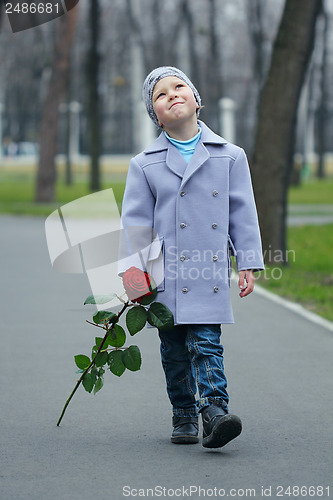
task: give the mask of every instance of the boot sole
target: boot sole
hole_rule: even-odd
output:
[[[216,423],[210,435],[203,438],[203,446],[207,448],[217,448],[225,446],[229,442],[235,438],[241,433],[242,429],[242,425],[241,421],[238,416],[227,414],[219,419]]]
[[[199,442],[199,438],[195,436],[178,436],[174,437],[171,437],[171,442],[175,444],[194,444]]]

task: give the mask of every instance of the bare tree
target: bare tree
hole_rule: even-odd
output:
[[[134,11],[132,1],[134,0],[127,0],[126,4],[127,12],[130,23],[138,44],[140,46],[143,63],[144,69],[145,69],[144,73],[146,74],[148,71],[150,66],[148,60],[148,52],[145,40],[143,31],[141,27],[138,19]]]
[[[100,160],[99,162],[101,147],[101,130],[100,107],[99,82],[100,57],[99,50],[100,22],[100,9],[99,0],[90,0],[90,13],[89,18],[90,30],[90,46],[88,52],[87,67],[88,89],[88,116],[89,144],[91,167],[90,188],[93,192],[101,189],[100,172]]]
[[[318,119],[317,135],[318,143],[317,141],[318,153],[318,165],[317,176],[321,178],[325,177],[324,160],[324,156],[326,148],[326,133],[328,122],[328,111],[327,107],[329,91],[328,70],[327,72],[328,64],[328,58],[329,40],[328,36],[329,32],[329,17],[325,7],[323,7],[322,18],[322,46],[321,71],[320,100],[317,119]]]
[[[264,41],[265,37],[263,25],[263,9],[262,0],[250,0],[246,3],[249,31],[250,35],[253,64],[253,76],[259,87],[262,85],[264,78],[265,64]]]
[[[61,100],[65,93],[68,79],[70,50],[75,29],[77,13],[77,6],[66,15],[59,17],[55,22],[55,36],[53,56],[51,67],[51,76],[48,91],[43,106],[40,136],[40,154],[36,182],[36,188],[35,201],[40,202],[52,202],[55,198],[55,190],[56,174],[55,157],[57,144],[58,118],[59,105]]]
[[[186,23],[189,54],[191,73],[191,77],[196,83],[200,88],[199,77],[199,70],[197,57],[196,42],[195,29],[194,18],[188,0],[183,0],[181,5],[182,19],[185,24]]]
[[[136,42],[140,48],[141,55],[145,74],[157,66],[176,64],[178,53],[179,52],[177,43],[181,30],[185,28],[187,31],[187,37],[189,41],[189,54],[191,70],[193,79],[197,80],[199,72],[195,48],[196,42],[193,13],[190,8],[190,4],[189,0],[179,0],[175,7],[173,16],[165,16],[165,5],[159,0],[151,0],[151,8],[146,11],[151,14],[144,20],[139,13],[142,8],[142,0],[126,0],[126,11]],[[154,43],[149,42],[147,34],[153,32]],[[149,21],[149,31],[146,26],[147,20]]]
[[[152,7],[152,17],[154,21],[153,25],[155,33],[155,39],[158,40],[161,36],[163,26],[162,11],[163,7],[163,3],[159,0],[154,0]],[[154,66],[164,65],[166,61],[165,52],[165,43],[159,43],[155,45],[154,56]]]
[[[209,18],[209,52],[207,55],[207,63],[206,70],[209,75],[209,98],[207,101],[207,113],[210,119],[210,124],[213,129],[219,130],[219,111],[218,102],[221,97],[223,97],[223,87],[221,75],[221,59],[219,47],[219,40],[217,24],[219,18],[217,10],[216,0],[209,0],[209,12],[208,10]]]
[[[278,252],[282,252],[282,259],[286,262],[286,225],[287,193],[293,162],[297,110],[301,90],[310,57],[313,50],[315,34],[315,25],[322,6],[322,0],[286,0],[285,6],[274,46],[269,72],[261,93],[258,117],[258,122],[252,166],[254,184],[264,247],[267,263],[273,262]]]
[[[5,5],[2,1],[0,4],[0,30],[2,26],[2,23],[4,15],[4,9]]]

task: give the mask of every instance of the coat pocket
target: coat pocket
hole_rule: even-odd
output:
[[[165,287],[165,278],[164,269],[165,265],[164,238],[160,237],[153,241],[150,246],[147,262],[147,272],[151,275],[155,282],[157,286],[157,292],[164,291]]]
[[[229,234],[228,233],[227,251],[228,263],[227,261],[228,269],[228,284],[230,288],[231,275],[232,273],[231,261],[230,257],[233,256],[235,256],[236,258],[237,252],[231,238]]]
[[[231,238],[229,234],[228,235],[228,255],[231,256],[237,256],[237,252]]]

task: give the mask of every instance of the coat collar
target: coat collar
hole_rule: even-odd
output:
[[[227,142],[225,139],[216,134],[202,121],[198,120],[198,124],[199,124],[202,130],[200,141],[205,144],[226,144]],[[157,152],[169,149],[170,144],[171,144],[169,140],[164,136],[166,135],[162,131],[158,138],[150,145],[144,150],[144,153],[148,154]]]
[[[144,150],[144,153],[148,155],[150,154],[167,150],[166,163],[170,170],[182,179],[181,188],[200,167],[208,160],[210,155],[204,144],[213,144],[222,145],[227,143],[227,141],[213,132],[213,131],[206,126],[204,122],[198,121],[202,131],[201,137],[190,161],[187,165],[185,160],[174,145],[168,140],[163,132],[160,135],[153,143]]]

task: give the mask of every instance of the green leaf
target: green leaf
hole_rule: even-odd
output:
[[[125,344],[126,338],[126,334],[123,328],[119,325],[114,325],[107,338],[106,341],[107,344],[114,347],[121,347]]]
[[[95,365],[94,365],[91,370],[90,372],[91,378],[94,384],[95,384],[96,381],[98,377],[99,372],[98,371]]]
[[[98,348],[99,348],[103,340],[103,338],[101,337],[95,337],[95,343],[97,347]]]
[[[140,369],[141,365],[141,354],[139,349],[137,346],[133,345],[126,349],[122,352],[122,360],[126,368],[127,368],[132,371],[136,371]]]
[[[82,355],[76,355],[75,357],[74,355],[75,362],[78,368],[84,370],[90,365],[90,359],[88,356]]]
[[[94,394],[95,394],[103,387],[104,383],[103,378],[101,377],[99,377],[96,382],[95,385],[94,390]]]
[[[92,373],[86,373],[83,378],[82,380],[82,384],[84,388],[87,392],[91,393],[94,386],[95,381],[91,374]]]
[[[154,301],[156,299],[157,293],[157,287],[155,282],[153,278],[150,275],[150,285],[149,290],[151,291],[151,295],[149,295],[145,297],[142,298],[141,303],[143,305],[147,305]]]
[[[104,295],[92,295],[88,296],[84,303],[84,305],[91,304],[103,304],[109,302],[114,299],[117,295],[114,293],[110,293],[112,294]]]
[[[92,359],[96,355],[104,339],[100,337],[96,337],[95,340],[96,344],[92,347]],[[103,347],[101,352],[105,352],[103,351],[106,350],[108,345],[107,340],[104,341]]]
[[[95,364],[97,367],[101,367],[105,365],[107,362],[108,358],[108,354],[105,350],[104,352],[100,352],[96,357],[95,360]]]
[[[122,360],[122,354],[123,354],[121,350],[114,350],[116,351],[111,351],[108,356],[108,364],[111,372],[117,376],[119,377],[122,375],[126,368]]]
[[[93,321],[97,324],[104,323],[104,321],[111,321],[111,320],[116,318],[117,317],[116,314],[113,313],[109,311],[98,311],[93,317]]]
[[[126,325],[129,331],[132,336],[144,328],[147,320],[147,311],[141,306],[134,306],[130,309],[129,309],[126,315]]]
[[[151,325],[156,327],[160,330],[165,330],[173,328],[174,324],[174,320],[172,312],[163,304],[156,302],[150,305],[148,313],[148,318],[147,316],[148,321]]]

